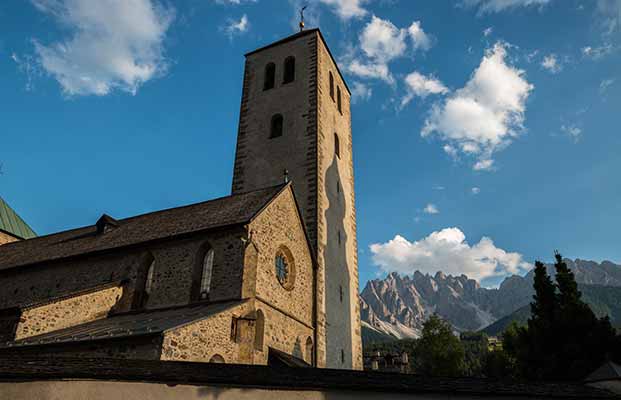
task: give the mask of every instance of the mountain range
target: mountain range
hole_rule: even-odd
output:
[[[436,313],[451,323],[456,331],[475,331],[487,328],[486,332],[493,334],[499,333],[513,320],[527,320],[529,315],[529,304],[532,300],[533,290],[532,286],[534,273],[532,270],[524,276],[514,275],[506,278],[498,288],[482,288],[477,281],[464,275],[456,276],[448,275],[438,272],[434,276],[416,271],[413,275],[403,276],[393,272],[383,279],[369,280],[359,296],[363,329],[363,337],[376,339],[389,336],[395,338],[414,338],[420,335],[423,323],[431,314]],[[585,301],[600,315],[608,314],[614,323],[621,324],[621,266],[608,261],[599,263],[577,259],[573,260],[565,259],[568,266],[574,273]],[[554,275],[554,266],[547,265],[548,272]]]

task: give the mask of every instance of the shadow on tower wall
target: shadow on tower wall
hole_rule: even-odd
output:
[[[331,166],[327,169],[324,181],[329,204],[324,216],[327,229],[327,241],[324,251],[325,273],[326,325],[327,358],[328,366],[337,367],[352,368],[352,309],[350,292],[351,286],[346,247],[349,239],[345,227],[347,200],[344,193],[338,165],[338,158],[334,154]],[[341,359],[341,350],[344,352],[345,363]]]

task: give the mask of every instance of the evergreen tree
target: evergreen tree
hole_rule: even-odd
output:
[[[504,344],[508,354],[516,360],[517,374],[525,378],[540,380],[576,380],[581,379],[601,365],[615,350],[618,340],[608,318],[598,319],[586,303],[582,301],[574,275],[563,260],[560,254],[555,253],[556,285],[554,285],[542,263],[536,262],[534,285],[535,293],[531,307],[532,314],[527,327],[514,327],[512,332],[505,333]]]

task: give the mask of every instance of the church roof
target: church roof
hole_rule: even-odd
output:
[[[229,196],[195,204],[153,212],[125,219],[115,220],[107,216],[103,220],[107,222],[107,229],[98,229],[97,224],[4,245],[0,249],[0,270],[87,254],[97,253],[114,249],[177,236],[196,233],[226,226],[243,224],[250,221],[277,195],[288,185],[280,185],[272,187]]]
[[[23,239],[29,239],[37,236],[35,232],[28,225],[0,196],[0,231],[3,231],[13,236]]]
[[[6,343],[0,343],[0,348],[11,348],[38,345],[72,343],[98,340],[102,340],[158,334],[201,320],[224,311],[239,304],[244,301],[233,301],[224,303],[200,304],[156,310],[145,311],[138,313],[133,312],[109,317],[59,330]]]

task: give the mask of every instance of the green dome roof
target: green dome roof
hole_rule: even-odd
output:
[[[22,239],[27,239],[36,237],[37,235],[15,211],[0,197],[0,230]]]

